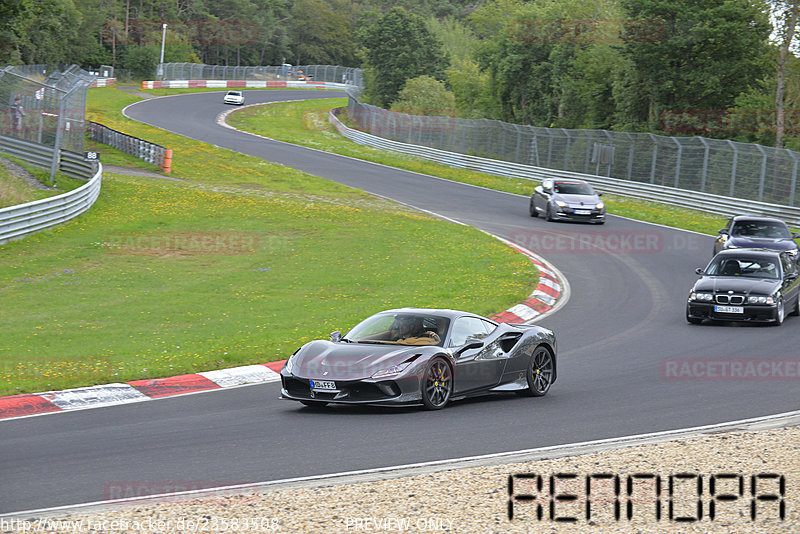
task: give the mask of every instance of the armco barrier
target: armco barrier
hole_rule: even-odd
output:
[[[0,244],[23,237],[34,232],[50,228],[68,221],[89,209],[99,196],[102,177],[102,167],[98,161],[96,169],[93,164],[84,161],[81,155],[60,151],[59,167],[62,172],[70,176],[83,179],[89,179],[87,183],[76,189],[60,195],[23,204],[0,209]],[[38,166],[49,167],[53,156],[51,148],[33,143],[24,142],[11,138],[0,136],[0,151],[19,158]]]
[[[329,120],[342,135],[355,142],[377,148],[399,152],[427,159],[453,167],[467,169],[502,176],[507,176],[538,181],[547,178],[576,178],[584,180],[604,191],[613,194],[665,203],[675,206],[699,210],[720,215],[750,214],[777,217],[791,224],[800,226],[800,208],[792,207],[737,198],[720,196],[682,189],[578,173],[550,169],[444,151],[423,146],[393,141],[347,127],[335,116],[344,108],[338,108],[330,111]]]
[[[0,135],[0,152],[21,159],[38,167],[50,169],[53,159],[53,148],[37,143]],[[92,163],[85,161],[83,155],[61,149],[57,163],[59,171],[72,178],[86,180],[94,174],[94,168]]]
[[[101,187],[102,167],[99,163],[97,170],[93,177],[84,185],[72,191],[53,197],[15,206],[0,209],[0,244],[19,238],[34,232],[50,228],[68,221],[89,209],[98,197]]]
[[[169,173],[171,169],[172,150],[159,145],[115,130],[96,122],[89,121],[87,132],[90,138],[95,141],[112,147],[160,168],[164,173]]]

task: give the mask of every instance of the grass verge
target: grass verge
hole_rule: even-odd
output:
[[[319,149],[457,181],[528,196],[537,183],[529,180],[502,177],[449,167],[411,156],[402,155],[358,145],[341,136],[328,122],[328,113],[331,108],[347,106],[347,98],[338,98],[330,100],[314,100],[247,107],[228,115],[228,123],[235,127],[279,140]],[[724,226],[725,217],[694,210],[679,208],[661,203],[651,202],[611,195],[603,195],[609,213],[644,221],[715,235],[718,229]]]
[[[56,189],[39,189],[29,184],[22,178],[12,172],[0,161],[0,208],[22,204],[49,197],[58,195],[81,186],[86,182],[68,177],[59,172],[55,174]],[[11,157],[0,153],[0,157],[21,167],[30,174],[43,185],[49,184],[49,171],[31,165],[17,158]]]
[[[123,118],[118,110],[137,98],[115,89],[89,92],[90,111],[97,122],[175,149],[174,181],[106,174],[100,198],[92,209],[68,224],[1,246],[5,261],[0,264],[0,333],[0,395],[47,390],[172,375],[287,358],[302,342],[348,328],[368,314],[391,307],[412,306],[453,307],[485,314],[501,311],[530,294],[539,274],[526,258],[479,231],[441,221],[329,181],[181,137]]]

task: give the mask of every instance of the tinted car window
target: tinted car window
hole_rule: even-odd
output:
[[[753,237],[776,238],[790,238],[791,234],[785,224],[775,221],[739,221],[734,226],[732,230],[732,235],[739,237]]]
[[[463,345],[471,338],[480,339],[485,337],[494,329],[494,325],[480,319],[472,317],[461,317],[454,322],[449,347],[455,347]]]
[[[770,258],[751,258],[741,257],[737,258],[725,257],[717,257],[711,263],[706,271],[708,275],[727,276],[738,276],[754,278],[761,278],[778,279],[780,276],[780,270],[776,261]]]
[[[563,194],[590,195],[594,194],[592,187],[587,184],[560,182],[555,184],[554,191]]]

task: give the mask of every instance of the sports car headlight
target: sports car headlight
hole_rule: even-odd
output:
[[[772,303],[772,297],[762,296],[757,296],[753,295],[755,296],[749,296],[748,299],[748,303],[751,304],[767,304],[769,299],[769,303]]]
[[[696,292],[692,292],[690,296],[691,300],[706,301],[712,301],[713,299],[713,294],[709,293]]]
[[[556,205],[562,208],[566,207],[567,205],[567,203],[563,201],[559,200],[555,201]]]
[[[602,202],[598,202],[595,207],[596,209],[601,210],[604,208],[604,203]]]
[[[404,371],[412,362],[405,362],[387,369],[380,370],[372,375],[372,378],[384,378],[390,376],[396,375]]]

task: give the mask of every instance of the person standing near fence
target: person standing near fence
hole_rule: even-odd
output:
[[[22,121],[25,116],[25,114],[20,97],[16,97],[14,101],[14,105],[12,107],[12,122],[13,132],[18,135],[22,132]]]

